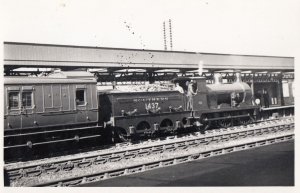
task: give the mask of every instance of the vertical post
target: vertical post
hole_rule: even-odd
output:
[[[282,72],[277,76],[279,76],[278,79],[278,84],[279,98],[281,106],[284,106],[285,105],[284,101],[283,92],[282,79],[283,77]]]
[[[166,26],[164,21],[163,24],[163,29],[164,43],[164,50],[167,50],[167,46],[166,37]]]
[[[250,73],[249,75],[251,76],[251,82],[250,80],[251,83],[251,87],[252,95],[253,97],[255,93],[254,92],[254,73]]]
[[[155,81],[154,73],[152,72],[148,72],[148,78],[149,84],[153,84]]]
[[[172,32],[171,19],[169,19],[169,29],[170,35],[169,33],[170,37],[170,49],[172,52],[173,47],[172,36]]]

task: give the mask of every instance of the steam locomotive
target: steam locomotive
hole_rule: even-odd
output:
[[[116,90],[97,91],[96,81],[94,78],[86,77],[77,78],[69,76],[61,77],[57,76],[49,77],[28,77],[24,78],[16,77],[5,77],[4,82],[5,91],[4,96],[4,148],[11,151],[15,148],[29,148],[51,144],[62,144],[66,142],[79,143],[90,143],[86,141],[93,139],[95,141],[107,138],[120,141],[126,141],[143,137],[151,137],[166,133],[174,133],[192,128],[203,131],[212,126],[217,127],[227,127],[237,124],[248,124],[254,120],[260,107],[253,102],[252,92],[248,84],[242,82],[240,73],[237,73],[236,82],[229,84],[223,84],[221,75],[216,74],[214,84],[206,84],[205,77],[179,78],[173,80],[174,84],[178,83],[187,92],[187,83],[192,84],[194,96],[188,96],[175,90],[150,92],[143,91],[139,92],[123,92]]]

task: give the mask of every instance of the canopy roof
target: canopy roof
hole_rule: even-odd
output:
[[[124,69],[143,69],[150,71],[168,69],[178,69],[184,71],[196,70],[200,67],[209,71],[224,70],[244,70],[261,71],[265,70],[270,71],[294,71],[294,57],[288,57],[241,55],[192,52],[153,50],[148,50],[96,47],[61,45],[27,43],[11,42],[4,42],[4,67],[10,69],[22,67],[44,67],[69,69],[80,68],[105,68],[109,71],[114,71]]]

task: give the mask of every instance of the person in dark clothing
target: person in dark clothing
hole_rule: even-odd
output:
[[[269,106],[269,95],[267,89],[264,88],[263,91],[263,98],[265,106],[265,108],[268,108]]]

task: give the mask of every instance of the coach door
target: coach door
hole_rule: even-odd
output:
[[[21,100],[21,120],[22,128],[31,127],[32,127],[36,124],[34,124],[35,118],[34,119],[35,114],[34,95],[33,90],[33,86],[23,86],[22,89],[21,96],[20,94]]]
[[[20,87],[8,87],[7,90],[7,103],[6,101],[7,107],[6,116],[8,129],[9,128],[13,129],[20,128],[33,127],[34,125],[34,115],[33,94],[33,87],[31,86],[22,86],[20,90]]]
[[[84,122],[88,121],[87,120],[87,112],[86,114],[87,106],[87,90],[86,85],[76,85],[75,96],[75,102],[77,113],[77,123]]]
[[[21,128],[21,114],[20,95],[20,88],[15,86],[12,86],[7,88],[6,102],[6,106],[7,106],[4,118],[8,129],[16,129]]]

